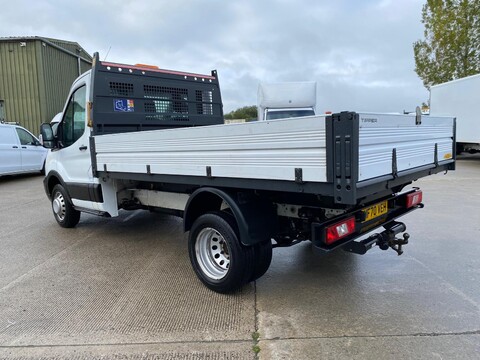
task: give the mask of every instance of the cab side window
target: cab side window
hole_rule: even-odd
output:
[[[70,146],[82,136],[85,130],[85,117],[86,95],[86,87],[82,86],[73,93],[64,115],[63,122],[62,141],[64,147]]]
[[[26,131],[22,129],[18,128],[16,128],[17,133],[20,140],[21,145],[35,145],[36,142],[34,137]]]

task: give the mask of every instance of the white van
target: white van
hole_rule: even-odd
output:
[[[43,172],[46,158],[48,150],[42,147],[38,139],[26,129],[20,126],[0,123],[0,176],[6,175],[35,172]]]

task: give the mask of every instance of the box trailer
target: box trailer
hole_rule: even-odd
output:
[[[435,116],[449,116],[456,117],[456,130],[457,154],[466,151],[471,153],[480,152],[480,116],[476,110],[480,102],[480,74],[467,77],[432,86],[430,90],[430,115]]]

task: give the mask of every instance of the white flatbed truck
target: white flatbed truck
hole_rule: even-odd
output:
[[[52,148],[47,157],[44,185],[56,220],[62,227],[74,227],[79,223],[81,211],[114,218],[122,210],[142,209],[168,212],[183,217],[185,231],[189,231],[188,247],[191,263],[199,279],[209,288],[218,292],[230,292],[263,275],[270,265],[273,247],[288,246],[307,240],[326,252],[339,248],[362,255],[375,245],[385,250],[391,248],[400,255],[409,237],[397,238],[407,227],[396,218],[423,206],[421,189],[406,187],[420,177],[455,169],[454,119],[401,115],[347,112],[329,115],[223,125],[223,112],[217,73],[204,75],[103,62],[95,54],[92,69],[78,78],[72,86],[55,137],[49,124],[41,124],[44,146]],[[370,236],[365,235],[378,227],[381,231]]]

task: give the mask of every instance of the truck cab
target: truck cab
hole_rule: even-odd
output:
[[[309,81],[307,82],[294,82],[272,83],[263,83],[259,84],[257,96],[257,102],[258,120],[262,121],[269,120],[273,120],[289,118],[296,118],[315,115],[316,99],[316,82]]]
[[[62,113],[56,115],[53,123],[45,124],[51,130],[54,144],[51,144],[53,149],[47,158],[45,168],[46,172],[45,187],[51,189],[58,185],[62,186],[62,191],[50,191],[46,193],[52,195],[53,207],[60,219],[64,219],[65,206],[67,197],[74,207],[82,211],[103,213],[106,209],[106,203],[103,202],[100,189],[99,178],[93,177],[89,139],[92,134],[92,128],[88,126],[87,108],[91,85],[91,71],[87,71],[73,83]]]

